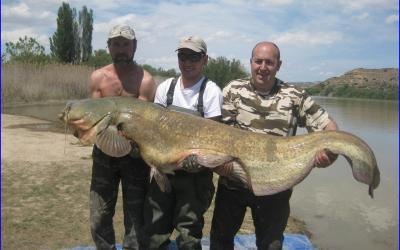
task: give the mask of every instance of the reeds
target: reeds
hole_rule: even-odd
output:
[[[18,63],[7,63],[2,65],[2,104],[8,104],[26,102],[24,103],[35,102],[42,102],[52,100],[56,100],[79,99],[88,97],[88,86],[90,74],[94,71],[94,67],[77,65],[55,64],[40,64]]]

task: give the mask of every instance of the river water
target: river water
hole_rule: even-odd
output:
[[[305,221],[313,235],[312,242],[320,249],[361,250],[377,250],[398,249],[398,173],[399,157],[398,102],[386,101],[329,98],[315,97],[316,101],[327,110],[336,121],[340,129],[354,134],[360,137],[369,144],[375,154],[381,174],[381,184],[375,191],[373,200],[369,197],[367,185],[358,182],[353,178],[350,166],[342,156],[330,167],[323,169],[314,169],[306,179],[295,187],[291,201],[292,215]],[[11,108],[3,108],[3,113],[28,115],[52,121],[57,121],[57,115],[63,108],[65,104],[53,104],[49,106],[38,106]],[[298,133],[306,133],[301,128]]]
[[[369,198],[367,185],[358,182],[353,179],[350,166],[342,156],[331,166],[325,169],[314,169],[308,177],[294,189],[294,193],[291,200],[293,215],[304,220],[313,235],[313,243],[322,249],[350,249],[377,250],[398,249],[398,172],[399,160],[398,102],[351,99],[327,98],[314,98],[318,103],[325,108],[338,124],[340,130],[352,133],[360,137],[369,144],[375,154],[381,174],[380,186],[375,190],[373,199]]]

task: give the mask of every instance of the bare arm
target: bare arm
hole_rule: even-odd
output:
[[[145,101],[153,102],[156,90],[157,87],[153,78],[148,72],[144,70],[144,73],[141,85],[140,85],[138,98]]]
[[[97,70],[93,72],[90,77],[89,88],[89,94],[91,98],[101,98],[102,96],[101,91],[99,87],[101,80],[102,76],[102,72],[99,70]]]

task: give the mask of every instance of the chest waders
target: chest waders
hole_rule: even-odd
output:
[[[152,181],[149,188],[148,195],[144,206],[145,234],[145,238],[149,246],[144,248],[152,250],[159,249],[166,249],[171,235],[174,229],[178,232],[176,239],[178,249],[183,250],[202,250],[201,244],[202,232],[204,225],[204,214],[210,206],[215,190],[213,182],[213,172],[204,168],[202,169],[207,171],[201,171],[189,173],[184,170],[177,170],[174,175],[167,175],[172,187],[171,193],[165,193],[160,190],[156,182]],[[197,107],[197,111],[190,110],[172,105],[174,90],[178,79],[174,78],[167,93],[167,108],[175,111],[188,113],[194,115],[204,117],[203,98],[204,89],[208,80],[204,79],[200,88]],[[197,165],[196,169],[200,169]]]
[[[177,78],[174,78],[171,83],[167,93],[167,108],[171,109],[172,110],[183,112],[198,116],[204,117],[204,112],[203,97],[206,85],[208,81],[208,77],[204,77],[206,78],[202,81],[199,93],[197,108],[197,111],[195,111],[180,107],[172,105],[173,101],[173,97],[175,88],[177,82]]]

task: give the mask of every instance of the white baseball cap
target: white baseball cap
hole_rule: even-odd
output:
[[[117,37],[123,37],[130,40],[134,40],[135,38],[135,33],[133,29],[129,26],[124,24],[120,24],[115,26],[110,30],[110,31],[108,35],[108,39],[111,39]]]
[[[203,39],[197,36],[189,36],[181,39],[179,43],[178,50],[186,48],[194,51],[199,53],[203,53],[206,54],[207,52],[207,48],[206,44]]]

